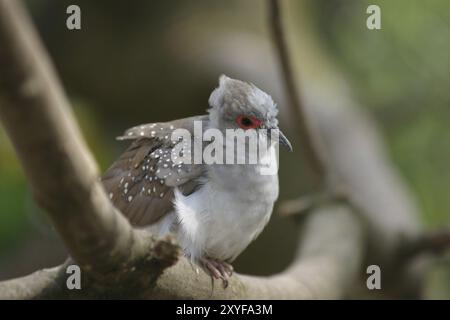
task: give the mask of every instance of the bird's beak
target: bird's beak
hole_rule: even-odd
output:
[[[294,151],[293,150],[292,146],[290,142],[287,138],[280,129],[279,131],[278,129],[279,133],[279,143],[285,146],[289,149],[290,152]]]

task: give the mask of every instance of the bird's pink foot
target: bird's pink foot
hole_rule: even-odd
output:
[[[228,278],[232,276],[234,270],[231,264],[216,259],[208,258],[201,259],[201,264],[205,272],[210,275],[214,279],[222,279],[224,287],[225,289],[228,285]]]

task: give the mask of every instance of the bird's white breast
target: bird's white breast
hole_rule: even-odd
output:
[[[208,168],[208,175],[205,179],[204,186],[189,196],[185,196],[176,189],[175,194],[175,216],[179,223],[177,233],[178,241],[188,255],[195,261],[205,255],[216,259],[233,261],[262,230],[270,218],[274,203],[278,195],[278,175],[261,175],[258,168],[254,166],[236,165],[213,165]],[[276,161],[275,154],[272,150],[270,154],[270,161]]]

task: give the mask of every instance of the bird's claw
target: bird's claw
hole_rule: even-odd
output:
[[[214,279],[222,279],[223,283],[223,287],[226,288],[228,285],[228,280],[232,275],[234,270],[232,266],[228,263],[223,261],[218,260],[209,258],[203,258],[201,261],[203,268],[207,274],[208,274]]]

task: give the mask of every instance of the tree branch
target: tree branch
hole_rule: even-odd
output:
[[[424,234],[419,237],[414,241],[411,242],[406,245],[403,251],[403,258],[412,258],[423,253],[440,254],[444,253],[450,250],[450,230],[444,229],[445,230],[432,231]]]
[[[83,269],[107,276],[111,271],[115,275],[141,259],[149,256],[153,244],[148,237],[141,232],[134,231],[128,222],[111,204],[98,180],[96,166],[82,139],[70,109],[68,101],[26,12],[19,1],[0,0],[0,80],[0,113],[1,119],[13,143],[27,175],[37,202],[46,209],[55,226],[65,242],[71,255]],[[171,254],[175,255],[177,251],[170,241],[166,243],[174,247]],[[166,262],[173,263],[173,257]]]
[[[280,0],[269,0],[271,9],[270,22],[274,40],[286,85],[290,118],[294,118],[300,125],[299,135],[303,137],[302,143],[307,145],[306,151],[311,163],[316,162],[316,175],[322,178],[325,188],[321,194],[297,199],[284,203],[281,208],[285,216],[307,211],[314,211],[315,207],[331,201],[344,201],[362,215],[368,226],[369,243],[368,262],[377,264],[383,268],[384,275],[390,275],[391,285],[396,286],[400,281],[411,282],[419,280],[418,272],[401,277],[395,276],[401,268],[407,267],[407,260],[397,258],[411,243],[415,243],[422,231],[418,219],[418,212],[407,189],[389,163],[376,128],[352,98],[345,82],[334,69],[324,51],[319,49],[308,31],[304,7],[293,9],[302,16],[297,18],[297,29],[301,34],[296,36],[304,41],[295,54],[303,58],[310,57],[309,61],[314,67],[308,69],[308,63],[304,63],[297,71],[299,78],[308,80],[302,86],[304,94],[300,103],[298,86],[294,80],[295,69],[290,60],[286,38],[282,24]]]
[[[287,106],[290,110],[290,112],[295,120],[295,127],[297,131],[297,136],[304,150],[312,175],[313,181],[317,186],[328,188],[327,183],[329,173],[324,160],[324,155],[321,149],[321,145],[319,140],[319,136],[310,122],[301,102],[301,98],[299,92],[299,87],[296,83],[294,75],[285,34],[282,21],[282,15],[279,0],[268,0],[269,8],[269,23],[278,57],[278,61],[281,67],[282,77],[284,81],[286,96],[288,101]]]
[[[210,278],[202,272],[197,274],[187,260],[183,258],[175,265],[169,268],[153,282],[140,290],[130,290],[129,284],[125,284],[116,293],[112,285],[106,292],[104,288],[100,289],[89,282],[83,284],[82,290],[68,290],[65,285],[66,277],[64,266],[37,272],[25,277],[0,283],[0,298],[39,298],[43,299],[60,298],[110,297],[160,299],[318,299],[336,299],[342,297],[351,285],[358,277],[362,261],[364,244],[364,232],[356,215],[343,206],[329,206],[316,211],[304,226],[303,240],[295,260],[287,270],[280,274],[269,277],[257,277],[241,275],[235,275],[231,278],[228,288],[224,289],[218,285],[212,287]]]

